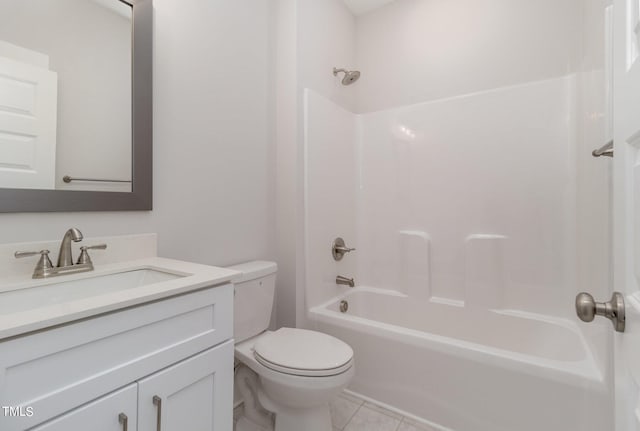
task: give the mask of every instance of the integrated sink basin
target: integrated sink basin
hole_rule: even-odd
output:
[[[173,273],[150,268],[144,268],[66,281],[58,279],[48,280],[47,284],[0,293],[0,315],[31,310],[52,305],[61,304],[135,288],[181,278],[187,275]]]
[[[43,279],[30,279],[31,274],[25,273],[3,279],[0,276],[0,341],[37,331],[134,307],[207,288],[213,288],[233,282],[241,274],[236,271],[229,269],[157,257],[150,257],[99,265],[94,271],[64,275]]]

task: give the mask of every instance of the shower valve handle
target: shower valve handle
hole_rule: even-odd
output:
[[[596,315],[605,317],[611,320],[616,332],[624,332],[625,328],[625,307],[624,296],[618,292],[614,292],[610,301],[602,303],[595,302],[593,296],[585,292],[581,292],[576,297],[575,304],[577,316],[584,322],[589,322],[593,321]]]
[[[355,250],[355,248],[346,247],[344,240],[339,237],[333,241],[332,246],[332,255],[335,261],[339,261],[343,258],[344,254],[348,253]]]
[[[351,248],[345,247],[336,246],[335,249],[336,250],[342,253],[346,253],[357,250],[355,248]]]

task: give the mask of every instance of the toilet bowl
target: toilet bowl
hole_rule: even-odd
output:
[[[334,337],[320,332],[294,328],[281,328],[275,331],[267,331],[275,287],[275,264],[268,262],[251,262],[231,267],[243,273],[242,279],[236,283],[234,330],[236,358],[245,369],[236,373],[236,385],[245,401],[246,418],[255,422],[259,430],[273,422],[274,431],[332,431],[329,402],[347,386],[354,374],[353,351],[349,345]]]

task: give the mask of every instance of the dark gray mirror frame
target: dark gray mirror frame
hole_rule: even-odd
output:
[[[148,210],[152,210],[152,146],[153,138],[152,115],[152,92],[153,12],[152,0],[115,0],[131,5],[133,9],[132,42],[132,175],[132,193],[55,190],[0,189],[0,213],[19,212],[54,212]]]

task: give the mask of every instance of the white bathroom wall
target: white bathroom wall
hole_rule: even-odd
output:
[[[87,237],[153,232],[158,232],[159,255],[207,264],[226,265],[257,258],[274,259],[275,173],[269,155],[274,154],[270,116],[273,106],[270,94],[270,74],[269,1],[199,0],[155,0],[154,77],[154,211],[143,212],[0,214],[0,243],[42,240],[59,240],[67,227],[79,227]]]
[[[355,87],[357,95],[357,112],[367,112],[522,83],[563,76],[576,70],[579,53],[576,49],[581,31],[581,0],[398,0],[357,18],[356,37],[357,65],[363,75]]]
[[[352,111],[355,107],[355,90],[353,86],[346,87],[340,84],[342,76],[334,77],[332,71],[334,67],[355,68],[355,18],[342,0],[290,0],[289,5],[289,16],[280,23],[290,29],[294,27],[293,33],[288,37],[294,37],[296,46],[295,56],[290,55],[281,66],[295,71],[295,76],[289,71],[286,75],[293,79],[296,86],[296,101],[289,100],[280,109],[295,109],[296,138],[293,143],[279,137],[277,142],[280,162],[285,163],[285,176],[290,168],[289,162],[295,161],[295,188],[283,183],[278,185],[278,200],[281,211],[288,211],[288,215],[283,218],[279,217],[279,249],[288,249],[290,253],[279,253],[287,260],[278,259],[282,265],[295,267],[296,315],[296,326],[306,327],[306,280],[305,267],[307,260],[305,253],[305,238],[304,181],[305,175],[304,158],[305,90],[310,89],[320,97],[332,102],[345,109]],[[278,52],[286,51],[292,42],[289,38],[284,44],[278,43]],[[293,205],[286,206],[286,201],[295,202],[295,215],[292,216]],[[287,248],[295,242],[295,255]],[[323,247],[330,257],[330,243]],[[295,23],[292,23],[291,14],[294,14]],[[288,222],[295,216],[295,223]],[[278,98],[283,93],[279,89]]]
[[[356,19],[342,0],[297,0],[298,52],[297,64],[298,72],[298,83],[301,98],[303,89],[309,88],[344,107],[353,111],[355,107],[356,93],[355,86],[346,87],[341,84],[342,74],[337,77],[332,76],[333,67],[351,69],[356,67]]]
[[[349,8],[356,16],[364,14],[383,6],[396,0],[344,0],[344,2]]]
[[[356,237],[356,224],[361,222],[355,218],[357,173],[356,167],[357,116],[335,103],[311,90],[306,90],[304,104],[305,114],[304,133],[305,207],[305,254],[307,259],[305,268],[306,280],[306,310],[348,289],[348,287],[336,285],[336,276],[341,275],[350,278],[356,275],[356,260],[352,253],[345,255],[341,261],[337,262],[332,258],[331,245],[336,237],[342,237],[349,247],[359,247]]]
[[[0,2],[0,39],[18,46],[49,55],[50,69],[58,73],[58,120],[56,150],[56,189],[85,189],[109,191],[131,191],[131,184],[106,183],[102,184],[63,183],[62,176],[67,176],[131,180],[131,20],[124,17],[94,2],[73,0],[60,0],[53,2],[44,2],[36,0],[24,0],[19,2]],[[24,22],[32,23],[25,27]]]
[[[298,216],[302,214],[297,197],[301,195],[302,181],[298,181],[299,169],[298,159],[303,152],[298,150],[297,134],[298,129],[297,44],[297,0],[276,0],[274,10],[275,63],[276,133],[276,225],[276,248],[278,267],[276,298],[275,326],[295,327],[297,310],[304,310],[303,306],[298,307],[297,302],[299,298],[296,291],[298,259],[303,259],[297,251],[302,238],[295,234],[299,225]]]
[[[568,315],[573,294],[575,259],[575,158],[574,119],[575,77],[569,76],[362,115],[362,135],[359,158],[361,173],[358,195],[358,279],[361,284],[397,290],[403,277],[418,275],[423,292],[414,283],[410,295],[425,298],[434,297],[486,308],[514,308],[547,314]],[[412,251],[418,269],[430,268],[430,274],[408,273],[403,267],[411,262],[402,257]],[[407,232],[418,232],[423,246],[406,244]]]

